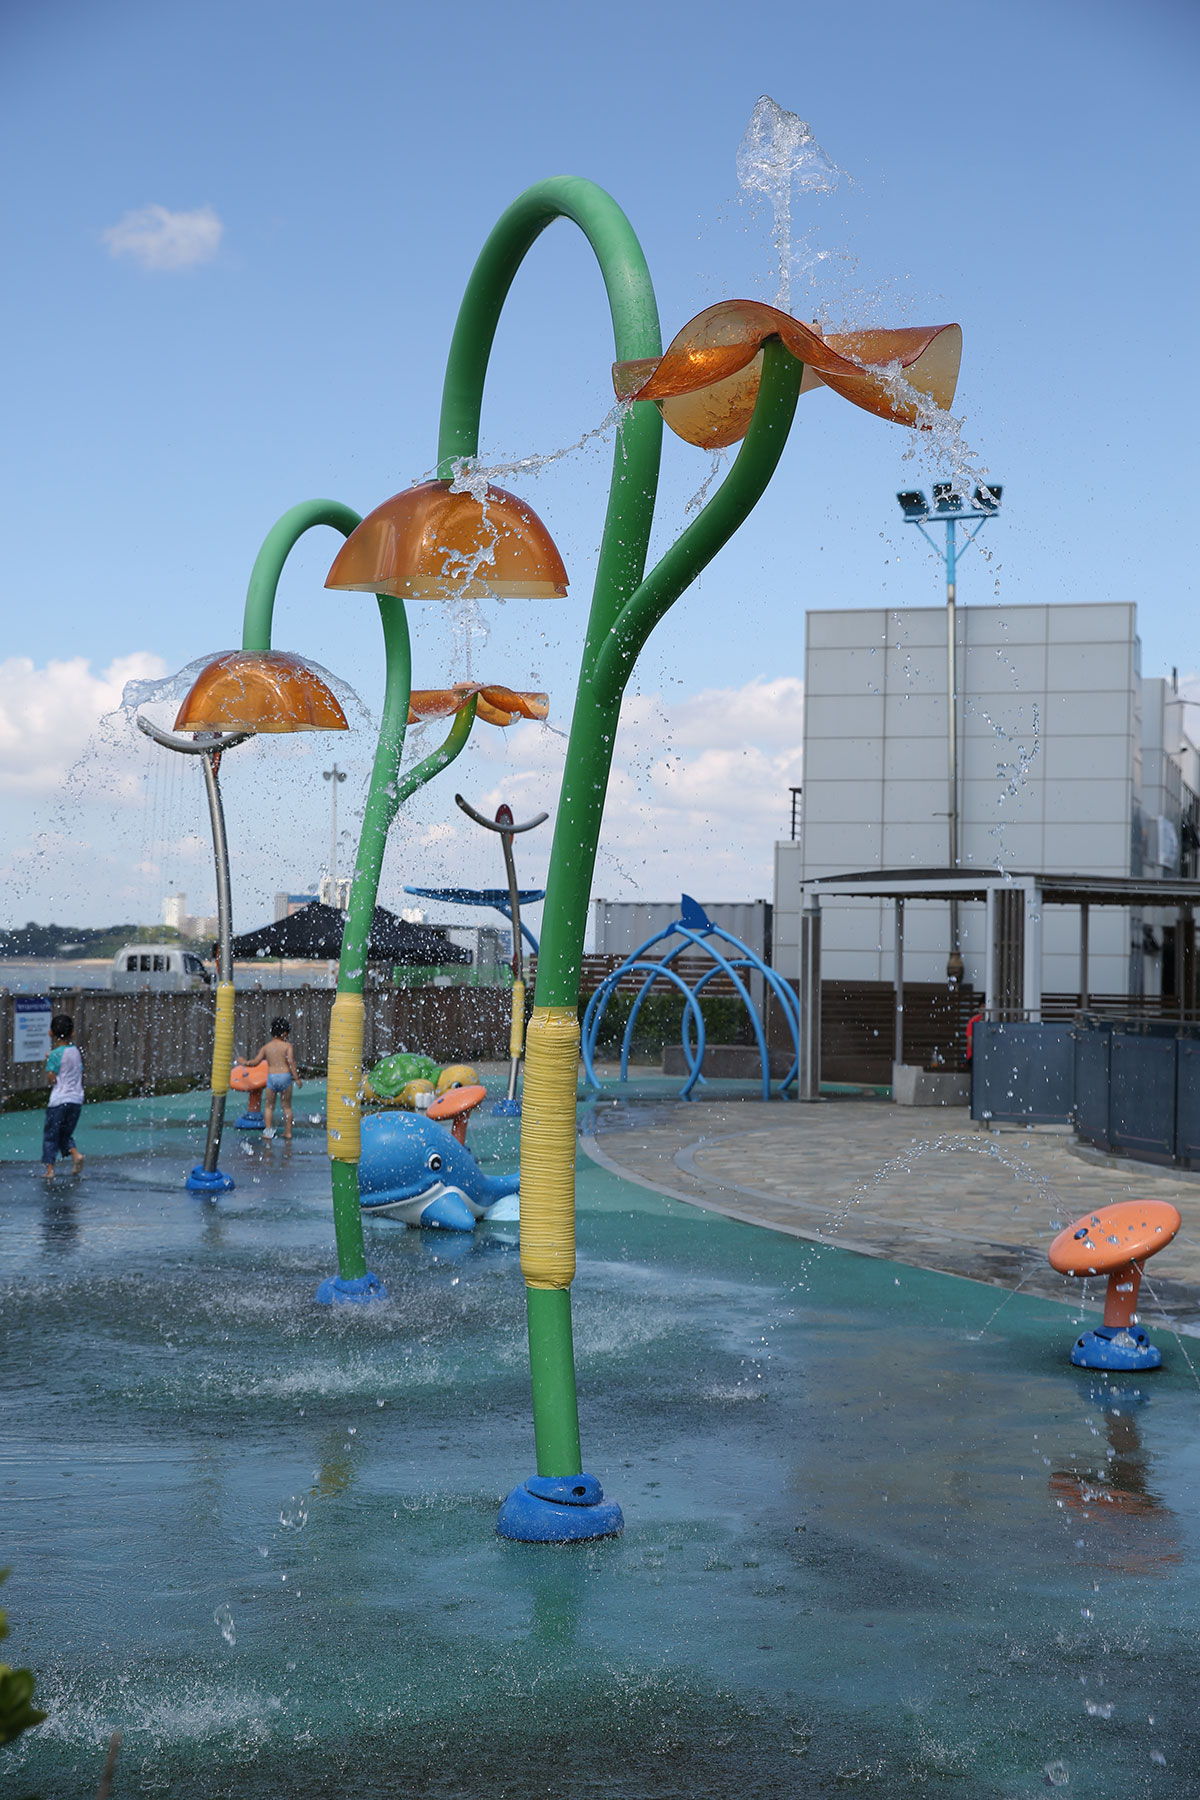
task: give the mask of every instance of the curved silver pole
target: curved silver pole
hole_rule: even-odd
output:
[[[209,807],[215,866],[218,915],[218,943],[217,968],[219,984],[231,983],[232,979],[231,884],[226,830],[219,781],[219,761],[223,751],[245,741],[254,734],[248,731],[225,733],[201,733],[188,737],[165,731],[138,713],[135,724],[142,733],[161,746],[180,753],[200,755]],[[206,1174],[214,1174],[217,1169],[228,1094],[212,1090],[203,1165]]]
[[[136,726],[145,735],[163,747],[187,754],[217,753],[248,740],[254,733],[249,730],[228,733],[206,732],[185,736],[167,731],[157,726],[139,713],[135,719]]]
[[[205,749],[202,754],[202,767],[209,806],[215,865],[218,915],[218,983],[232,983],[231,885],[226,830],[218,775],[220,750]],[[206,1174],[214,1174],[217,1169],[228,1092],[214,1092],[211,1096],[210,1111],[203,1164]]]
[[[548,814],[544,811],[528,821],[518,825],[513,822],[510,809],[504,804],[499,808],[496,820],[489,820],[478,812],[457,793],[454,801],[464,813],[484,828],[498,833],[501,839],[508,885],[513,933],[513,951],[512,968],[514,984],[524,984],[523,948],[521,934],[519,893],[512,844],[514,835],[528,831],[546,821]],[[521,1056],[514,1052],[511,1056],[507,1099],[511,1102],[515,1100]]]

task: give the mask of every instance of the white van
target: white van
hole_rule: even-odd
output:
[[[132,943],[123,947],[113,959],[109,980],[110,990],[131,991],[147,988],[157,991],[185,991],[210,985],[210,977],[201,957],[172,943]]]

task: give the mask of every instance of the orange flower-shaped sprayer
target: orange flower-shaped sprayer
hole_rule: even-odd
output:
[[[759,387],[763,343],[776,336],[805,367],[801,393],[824,384],[859,406],[889,421],[918,426],[926,423],[922,401],[947,410],[954,398],[963,341],[959,325],[825,333],[761,302],[734,299],[706,309],[679,332],[662,357],[613,364],[613,380],[618,399],[655,401],[669,427],[686,441],[703,448],[719,448],[740,441],[748,429]]]
[[[411,695],[408,722],[444,717],[457,713],[474,694],[477,698],[476,718],[499,727],[508,727],[516,717],[542,721],[548,716],[549,698],[545,693],[518,692],[504,686],[462,683],[442,690],[414,690]]]
[[[489,485],[481,498],[468,491],[454,491],[449,480],[431,480],[397,494],[367,515],[341,548],[326,579],[327,588],[388,594],[403,599],[510,597],[553,598],[567,593],[567,573],[545,524],[527,503],[505,490]]]
[[[200,672],[179,709],[174,728],[178,732],[226,732],[238,730],[260,733],[286,733],[317,730],[349,730],[345,714],[322,671],[301,656],[279,651],[256,652],[232,651],[217,656]]]

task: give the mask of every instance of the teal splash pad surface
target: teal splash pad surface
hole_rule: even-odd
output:
[[[13,1657],[35,1668],[49,1721],[0,1757],[14,1791],[61,1800],[94,1790],[109,1731],[123,1730],[119,1792],[209,1797],[594,1794],[615,1797],[951,1793],[977,1800],[1066,1786],[1093,1799],[1190,1793],[1200,1755],[1195,1696],[1198,1522],[1197,1389],[1174,1339],[1160,1333],[1169,1368],[1107,1385],[1067,1365],[1072,1316],[1060,1306],[985,1287],[805,1244],[660,1199],[581,1160],[576,1328],[587,1462],[626,1510],[624,1538],[569,1550],[506,1544],[493,1535],[500,1497],[533,1468],[519,1268],[512,1228],[484,1227],[471,1239],[369,1224],[369,1257],[393,1293],[387,1307],[329,1313],[310,1300],[333,1255],[321,1134],[241,1152],[236,1193],[212,1203],[183,1194],[176,1131],[139,1155],[90,1154],[87,1173],[46,1193],[28,1165],[0,1168],[0,1290],[6,1326],[0,1512]],[[476,1143],[503,1162],[515,1128],[495,1124]]]

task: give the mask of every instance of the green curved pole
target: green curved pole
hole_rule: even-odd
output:
[[[467,284],[449,350],[439,432],[438,473],[451,478],[457,461],[477,456],[483,388],[497,324],[515,274],[540,233],[560,217],[572,220],[587,237],[601,270],[609,302],[617,361],[661,354],[657,305],[645,256],[627,217],[610,195],[589,180],[557,176],[525,190],[503,214],[486,241]],[[589,691],[589,667],[624,604],[641,582],[653,519],[661,451],[662,420],[655,406],[634,405],[617,430],[610,489],[568,747],[568,760],[588,728],[593,705]],[[538,1474],[573,1475],[582,1469],[568,1286],[532,1286],[527,1279],[527,1314]],[[554,914],[569,931],[571,911],[578,905],[579,883],[562,884],[561,867],[582,854],[588,865],[584,905],[593,855],[563,794],[557,813],[552,866],[561,872],[548,885],[544,919]],[[579,986],[554,982],[540,954],[534,1007],[577,1007]],[[522,1172],[530,1166],[528,1104],[522,1124]],[[535,1036],[527,1041],[527,1103],[530,1057],[535,1071],[540,1048]]]
[[[753,418],[732,468],[715,495],[625,603],[585,667],[566,756],[558,820],[551,854],[539,949],[537,998],[547,1005],[577,1004],[588,903],[611,761],[625,687],[637,657],[655,625],[742,524],[767,487],[788,438],[804,369],[777,339],[765,344],[762,376]]]
[[[404,745],[411,691],[411,645],[404,604],[397,598],[381,595],[377,597],[385,649],[384,704],[352,882],[342,944],[328,1058],[327,1113],[334,1221],[339,1277],[350,1281],[367,1275],[358,1186],[358,1091],[361,1084],[362,1040],[361,998],[365,981],[367,947],[389,830],[399,804],[400,764]],[[349,1130],[335,1122],[335,1088],[342,1087],[351,1117]],[[341,996],[355,996],[359,1005],[351,1010],[348,1039],[338,1039],[338,1019],[347,1010]],[[338,1062],[338,1044],[345,1063]]]
[[[347,536],[361,523],[361,515],[341,502],[325,499],[316,499],[295,505],[280,518],[267,534],[251,572],[244,612],[242,648],[247,651],[264,652],[271,650],[272,620],[278,584],[286,559],[302,535],[314,526],[327,525]]]
[[[335,1067],[335,1026],[331,1020],[330,1096],[340,1078],[356,1120],[362,1076],[361,997],[364,989],[368,943],[388,834],[400,805],[456,758],[468,741],[478,705],[475,695],[456,714],[444,743],[400,779],[399,770],[407,723],[410,692],[410,647],[403,602],[380,596],[388,661],[385,705],[358,851],[340,960],[335,1012],[348,996],[358,1042],[347,1045],[350,1055],[344,1068]],[[367,1272],[358,1183],[357,1131],[351,1141],[355,1155],[339,1154],[344,1145],[330,1130],[330,1148],[334,1214],[339,1276],[346,1280],[362,1279]],[[332,1099],[326,1110],[333,1117]]]
[[[411,647],[404,602],[391,596],[377,595],[385,652],[384,702],[342,944],[333,1019],[337,1021],[339,997],[350,998],[348,1031],[331,1021],[328,1112],[336,1113],[335,1088],[345,1089],[341,1113],[351,1115],[352,1130],[343,1137],[332,1121],[329,1135],[333,1204],[339,1275],[346,1280],[362,1279],[367,1273],[358,1189],[357,1121],[362,1049],[361,999],[365,982],[366,952],[389,830],[400,805],[458,755],[469,738],[477,707],[475,696],[456,714],[445,742],[401,779],[400,772],[411,694]],[[361,522],[361,515],[338,501],[319,499],[297,504],[277,521],[264,541],[251,574],[244,615],[243,649],[270,651],[276,590],[287,558],[301,536],[314,526],[327,525],[349,536]],[[340,1062],[335,1068],[335,1035]]]
[[[534,1013],[576,1013],[587,907],[622,696],[637,654],[658,620],[745,519],[771,477],[789,432],[803,369],[777,342],[768,345],[754,417],[736,463],[718,493],[645,581],[642,574],[653,517],[662,421],[650,404],[634,405],[618,433],[614,470],[568,745],[547,883]],[[618,361],[659,354],[661,342],[652,287],[644,256],[623,213],[601,189],[573,178],[557,178],[528,189],[503,215],[484,246],[463,300],[451,345],[444,389],[439,447],[439,474],[449,477],[457,459],[476,455],[483,386],[495,328],[514,274],[539,232],[557,216],[571,217],[589,238],[606,281]],[[582,1468],[572,1344],[569,1279],[533,1285],[527,1272],[527,1309],[538,1474],[548,1476],[576,1475]],[[557,1179],[573,1176],[573,1146],[561,1132],[552,1155],[533,1138],[527,1115],[523,1120],[522,1169],[534,1147],[539,1167],[571,1157],[570,1168],[557,1168]]]

